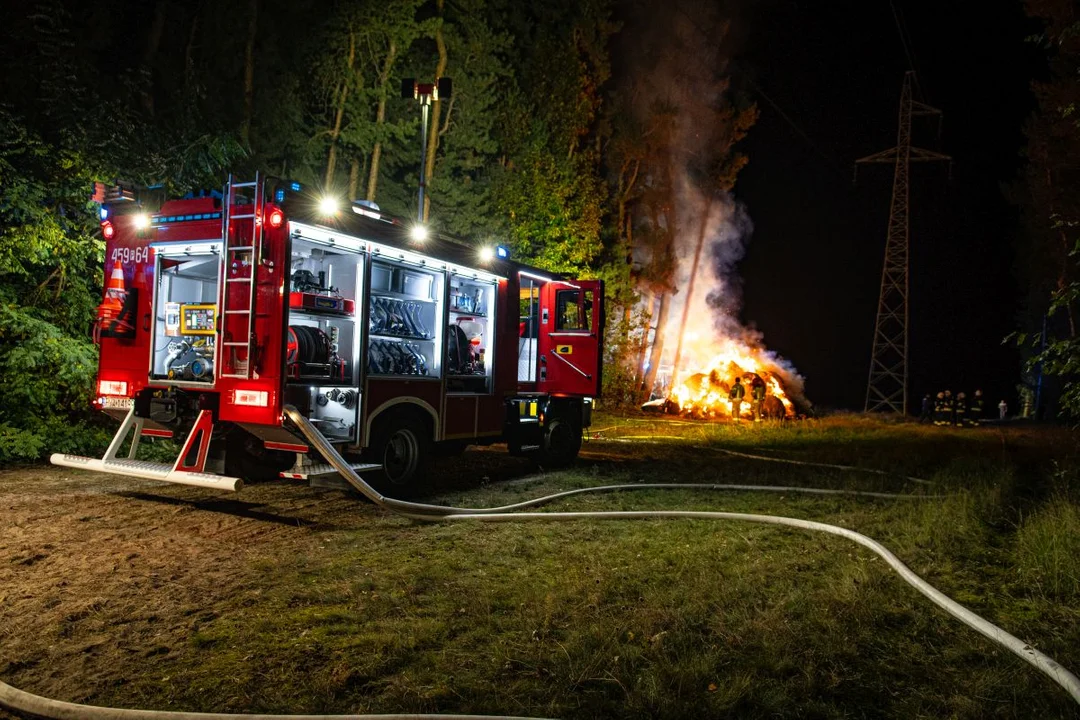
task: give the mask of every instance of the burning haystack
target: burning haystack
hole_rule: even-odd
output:
[[[760,416],[766,419],[789,419],[795,417],[810,406],[802,394],[802,379],[767,350],[752,346],[740,347],[741,343],[729,339],[721,344],[729,346],[695,370],[681,372],[676,384],[668,387],[663,397],[649,401],[643,405],[643,410],[676,414],[699,419],[725,419],[731,417],[732,405],[728,397],[737,377],[741,380],[746,392],[740,408],[740,418],[753,419],[753,387],[760,385],[765,389]]]
[[[762,416],[768,418],[792,418],[809,410],[810,405],[803,393],[803,379],[790,363],[765,348],[762,333],[742,326],[737,318],[741,304],[741,286],[734,267],[742,257],[753,227],[744,207],[729,196],[707,201],[689,181],[682,185],[681,204],[684,213],[699,215],[699,233],[683,233],[677,243],[676,285],[686,290],[669,298],[670,309],[661,313],[653,343],[659,343],[661,350],[650,359],[659,360],[653,386],[653,398],[642,408],[705,419],[731,418],[732,406],[728,396],[737,377],[745,388],[739,417],[753,418],[753,387],[763,386]]]

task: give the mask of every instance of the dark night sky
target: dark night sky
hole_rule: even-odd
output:
[[[762,116],[745,144],[751,161],[739,179],[736,194],[747,205],[756,228],[740,270],[745,282],[743,319],[763,331],[768,347],[789,358],[807,379],[807,396],[819,406],[863,408],[892,180],[891,165],[861,166],[858,185],[852,183],[852,160],[895,145],[899,88],[908,65],[888,0],[878,2],[773,0],[754,4],[742,19],[745,35],[733,75],[747,74],[754,84],[741,83],[758,101]],[[1020,366],[1017,354],[1000,343],[1015,327],[1017,280],[1013,272],[1016,213],[1006,202],[1000,187],[1014,178],[1022,141],[1022,123],[1033,107],[1028,83],[1040,70],[1037,50],[1023,39],[1039,27],[1024,17],[1020,2],[932,2],[925,0],[893,0],[905,20],[925,101],[945,112],[940,140],[930,122],[914,119],[913,144],[954,156],[952,182],[944,165],[913,165],[911,204],[911,320],[909,404],[916,411],[924,391],[982,389],[993,406],[1003,397],[1015,408]],[[752,86],[762,89],[809,139],[804,139]]]

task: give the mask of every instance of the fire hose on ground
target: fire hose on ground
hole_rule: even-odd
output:
[[[883,470],[847,465],[816,462],[774,457],[743,452],[722,448],[694,446],[695,449],[721,453],[743,458],[811,467],[816,467],[889,476],[894,474]],[[635,436],[603,437],[595,439],[610,441],[621,442],[638,441],[652,439],[683,439],[678,436],[652,435]],[[900,476],[911,482],[924,485],[934,485],[931,481],[911,476]]]
[[[285,413],[318,452],[324,456],[351,486],[379,507],[407,518],[427,522],[457,521],[510,522],[523,520],[560,521],[587,519],[648,519],[667,518],[729,520],[777,525],[831,534],[848,539],[870,550],[885,561],[902,579],[947,613],[1030,664],[1063,688],[1080,704],[1080,679],[1053,659],[953,600],[921,578],[890,551],[872,538],[839,526],[788,517],[717,511],[649,511],[519,512],[559,499],[579,494],[637,489],[709,489],[762,490],[824,494],[855,494],[876,497],[928,498],[924,495],[904,495],[824,489],[743,485],[661,484],[616,485],[567,491],[501,507],[469,509],[409,502],[383,496],[362,479],[307,419],[292,406],[286,406]],[[250,720],[390,720],[452,718],[463,720],[473,718],[506,719],[501,716],[399,714],[365,715],[247,715],[118,709],[73,704],[33,695],[0,682],[0,707],[40,717],[59,720],[228,720],[235,718]]]

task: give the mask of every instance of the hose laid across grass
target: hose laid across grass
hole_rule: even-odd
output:
[[[771,457],[746,453],[722,448],[709,448],[693,446],[697,449],[702,449],[719,452],[738,457],[806,466],[828,468],[890,476],[892,474],[882,470],[845,465],[813,462]],[[934,485],[931,481],[911,476],[899,476],[914,483],[925,485]]]
[[[884,560],[906,582],[949,614],[1024,660],[1065,689],[1076,702],[1080,704],[1080,679],[1053,659],[953,600],[921,578],[885,547],[868,536],[835,525],[787,517],[725,512],[689,511],[620,511],[524,513],[510,511],[515,508],[547,502],[549,498],[540,498],[500,508],[486,509],[455,508],[410,502],[384,497],[359,477],[333,447],[294,406],[285,406],[285,413],[311,443],[355,489],[377,505],[396,513],[420,521],[470,520],[502,522],[517,520],[627,519],[678,518],[733,520],[780,525],[828,533],[849,539],[871,550]],[[569,491],[578,495],[584,491]]]
[[[835,525],[787,517],[716,511],[614,511],[537,513],[514,511],[526,507],[534,507],[561,498],[589,492],[609,492],[629,489],[690,488],[763,490],[831,494],[844,494],[849,491],[741,485],[649,484],[608,486],[568,491],[497,508],[478,509],[456,508],[403,501],[383,496],[361,478],[307,419],[292,406],[286,406],[285,412],[311,443],[355,489],[381,508],[418,521],[431,522],[452,521],[509,522],[521,520],[556,521],[587,519],[615,520],[668,518],[730,520],[778,525],[826,533],[846,538],[869,549],[884,560],[906,582],[949,614],[1026,661],[1066,690],[1075,701],[1080,703],[1080,679],[1048,656],[956,602],[917,575],[889,550],[868,536]],[[451,718],[459,720],[492,716],[410,715],[239,715],[117,709],[71,704],[30,694],[0,682],[0,707],[55,720],[230,720],[237,718],[248,720],[389,720]],[[925,496],[894,496],[883,493],[856,493],[878,497],[929,497]]]
[[[254,714],[211,713],[112,708],[71,703],[42,697],[20,690],[0,681],[0,707],[15,712],[53,720],[537,720],[536,718],[481,715],[423,714],[328,715]]]
[[[700,446],[689,446],[693,449],[722,453],[743,458],[813,467],[817,467],[875,474],[886,476],[892,476],[893,474],[882,470],[846,465],[797,460],[752,454],[723,448]],[[604,438],[593,438],[593,441],[609,441],[622,442],[646,439],[684,439],[678,436],[656,435],[644,435],[642,436],[620,436]],[[898,476],[917,484],[933,485],[933,481],[911,476]]]

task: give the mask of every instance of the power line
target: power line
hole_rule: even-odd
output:
[[[920,100],[925,102],[926,98],[918,79],[918,67],[909,40],[909,34],[907,31],[906,24],[896,6],[894,0],[889,0],[890,6],[894,20],[904,51],[905,56],[908,62],[908,69],[915,73],[914,80],[916,92]]]
[[[765,100],[798,135],[819,155],[835,169],[846,176],[846,171],[837,159],[820,148],[782,108],[756,83],[750,78],[749,74],[745,74],[743,77],[753,90]]]
[[[745,71],[741,77],[745,80],[756,93],[761,96],[804,141],[835,170],[846,176],[845,164],[821,149],[781,107],[750,77],[751,73]],[[709,35],[690,13],[677,3],[672,7],[683,16],[698,33],[711,44],[716,39]],[[730,65],[734,67],[742,63],[731,60]]]

